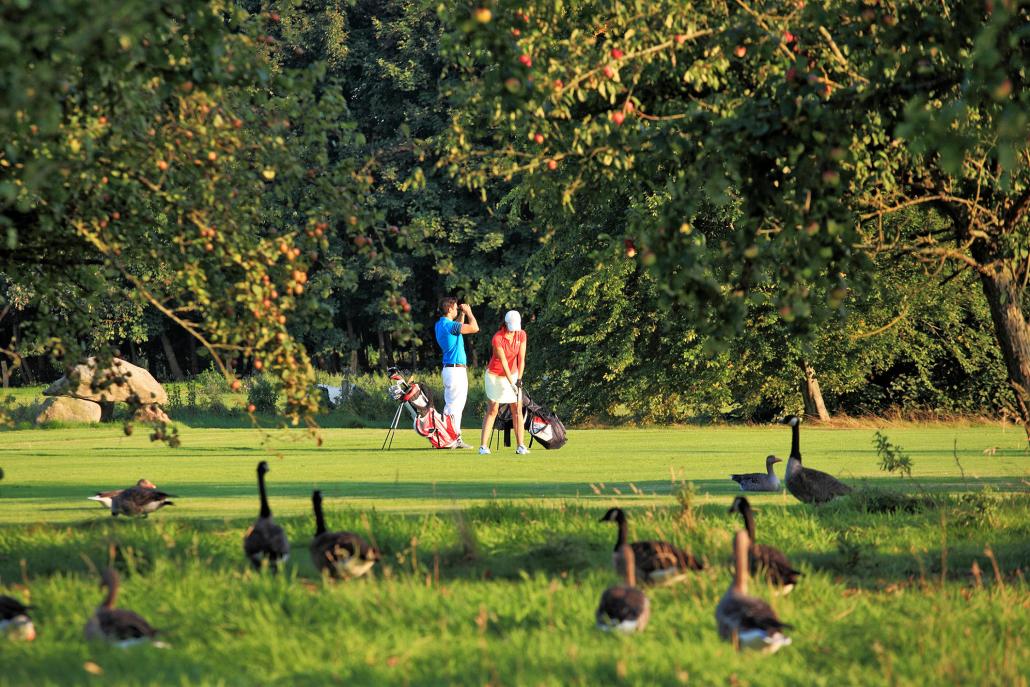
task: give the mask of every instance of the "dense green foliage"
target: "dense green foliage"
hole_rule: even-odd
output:
[[[13,135],[0,153],[0,307],[0,346],[17,364],[15,383],[50,381],[71,359],[115,349],[167,378],[198,374],[212,362],[224,376],[268,372],[293,418],[316,407],[310,387],[317,371],[359,373],[396,363],[425,370],[439,361],[431,329],[440,295],[460,294],[474,305],[484,331],[467,342],[474,362],[483,365],[501,312],[523,309],[531,336],[528,385],[570,419],[677,421],[714,416],[755,419],[803,408],[802,380],[817,379],[830,412],[933,411],[1020,416],[1027,246],[1026,3],[945,3],[942,13],[912,1],[886,7],[862,2],[654,3],[491,3],[441,8],[427,1],[270,3],[191,0],[155,8],[145,3],[90,5],[87,19],[61,30],[85,6],[0,3],[0,83],[12,95],[0,105],[0,129]]]

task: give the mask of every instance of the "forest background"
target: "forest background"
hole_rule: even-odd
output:
[[[313,410],[316,370],[353,376],[389,366],[432,371],[439,362],[432,331],[438,298],[455,294],[472,304],[484,331],[467,339],[473,367],[486,363],[490,336],[509,307],[521,310],[531,340],[527,384],[572,422],[681,422],[705,417],[757,421],[801,408],[810,414],[964,414],[1025,420],[1030,349],[1025,292],[1030,254],[1026,64],[1030,54],[1026,3],[951,3],[931,16],[919,2],[619,3],[492,3],[446,7],[427,2],[379,1],[108,3],[110,12],[73,0],[54,7],[15,2],[0,4],[0,129],[11,135],[0,154],[0,341],[4,387],[50,382],[82,355],[118,353],[168,381],[186,379],[212,367],[229,378],[267,374],[294,415]]]

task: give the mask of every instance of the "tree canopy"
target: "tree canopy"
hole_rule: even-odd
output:
[[[545,394],[566,404],[565,416],[675,421],[706,414],[756,418],[815,402],[819,384],[833,409],[872,413],[894,405],[1009,413],[1030,424],[1030,334],[1026,288],[1030,265],[1030,97],[1027,93],[1030,11],[1026,2],[874,2],[867,0],[612,3],[496,2],[442,7],[429,2],[271,3],[190,0],[162,3],[0,3],[0,129],[9,135],[0,151],[0,345],[15,363],[46,356],[63,364],[155,339],[170,371],[183,341],[196,341],[230,379],[251,371],[271,374],[286,395],[288,415],[298,422],[316,409],[314,370],[381,366],[404,358],[427,368],[436,364],[431,329],[438,297],[456,293],[473,303],[486,331],[507,308],[522,308],[533,331],[530,371]],[[474,360],[489,354],[485,336],[469,340]]]

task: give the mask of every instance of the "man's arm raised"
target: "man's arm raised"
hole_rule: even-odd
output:
[[[462,313],[468,317],[469,322],[461,324],[461,334],[473,334],[479,332],[479,326],[475,317],[469,305],[463,302],[460,306]]]

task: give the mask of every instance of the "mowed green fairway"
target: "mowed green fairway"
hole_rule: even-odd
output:
[[[864,493],[886,489],[940,497],[911,511],[872,512],[869,499],[849,498],[815,509],[782,494],[756,496],[759,541],[780,547],[806,574],[792,595],[777,598],[762,581],[752,584],[793,627],[794,644],[774,656],[738,655],[715,635],[714,608],[730,581],[729,540],[740,521],[725,512],[737,488],[728,473],[760,471],[767,453],[789,454],[788,428],[756,427],[572,431],[567,448],[517,458],[510,448],[482,458],[473,451],[433,451],[409,429],[400,431],[391,452],[379,452],[385,430],[324,430],[321,449],[305,433],[182,428],[183,447],[171,450],[111,426],[0,433],[0,591],[32,601],[39,637],[32,645],[0,644],[0,684],[758,684],[1027,684],[1030,589],[1023,578],[1030,564],[1030,460],[1022,431],[991,426],[895,428],[886,433],[913,458],[913,481],[883,474],[872,444],[873,430],[802,427],[802,449],[806,465],[835,474]],[[615,528],[595,521],[612,504],[628,508],[634,538],[668,538],[708,560],[709,568],[678,587],[650,590],[653,622],[643,635],[621,639],[594,631],[592,615],[601,591],[617,581],[609,567]],[[314,528],[309,505],[312,488],[324,490],[329,528],[354,530],[377,542],[385,556],[370,579],[327,584],[317,577],[306,550]],[[81,640],[82,627],[101,595],[92,569],[114,564],[124,575],[121,606],[134,609],[164,631],[170,649],[93,647]],[[258,511],[254,469],[260,459],[270,460],[270,503],[295,548],[287,570],[276,578],[255,575],[244,566],[240,538]],[[176,505],[141,521],[117,519],[85,498],[97,490],[129,486],[142,476],[177,495]],[[694,483],[690,518],[676,499],[684,481]]]

